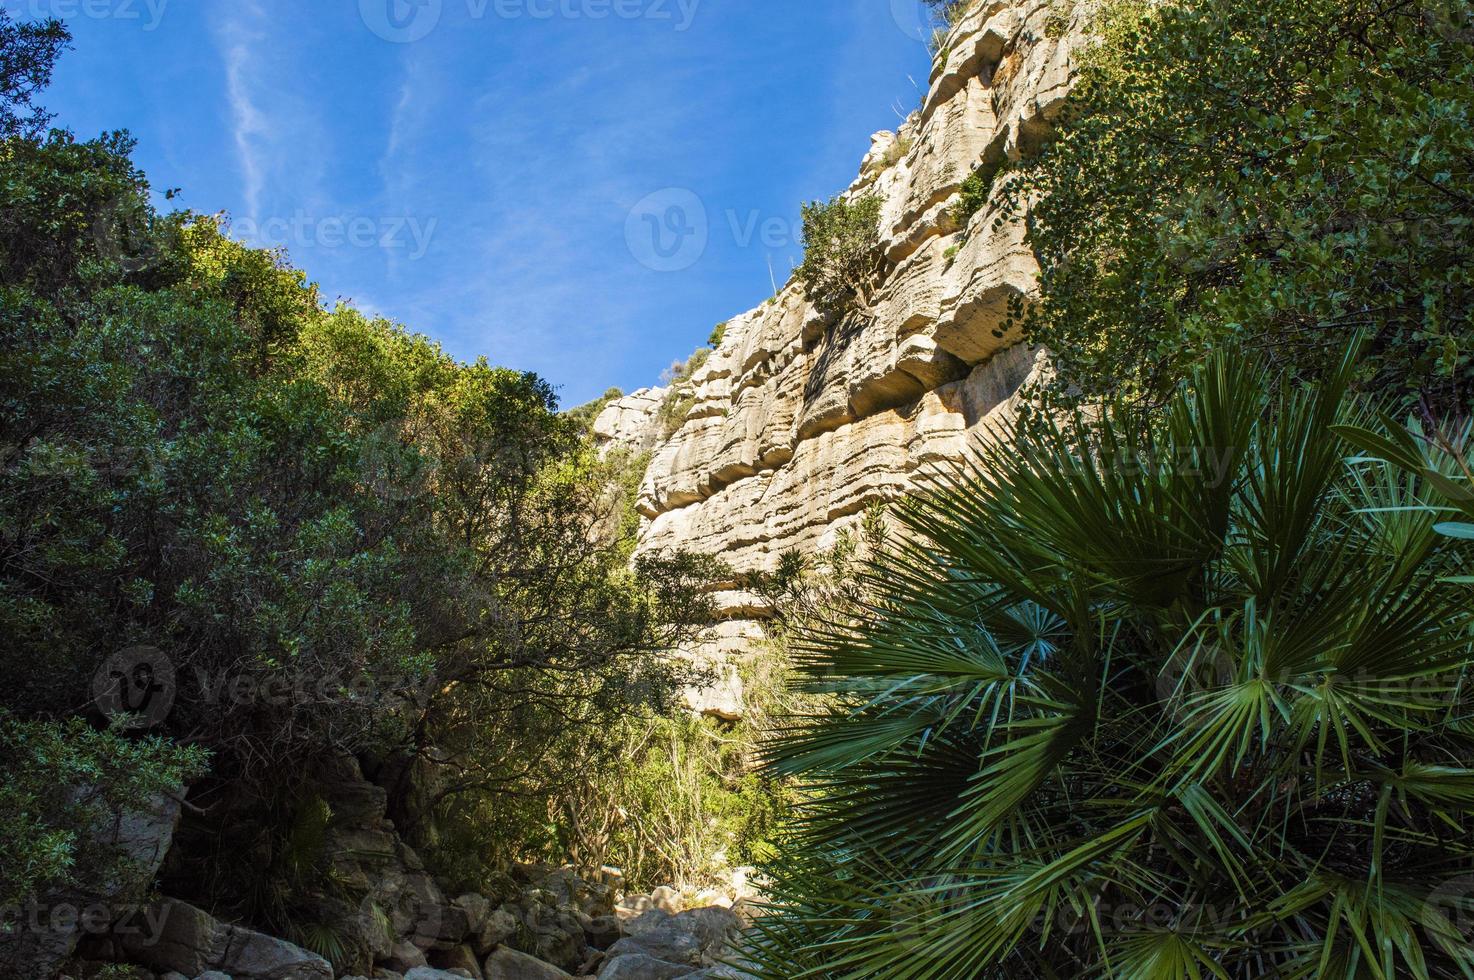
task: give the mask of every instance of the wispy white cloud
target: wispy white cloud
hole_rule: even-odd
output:
[[[255,100],[248,76],[252,47],[262,41],[261,32],[252,28],[246,21],[247,17],[259,19],[261,15],[260,7],[248,0],[236,7],[236,16],[229,17],[221,31],[227,87],[232,119],[232,133],[243,178],[243,195],[250,219],[258,219],[266,169],[262,143],[271,136],[267,119]]]

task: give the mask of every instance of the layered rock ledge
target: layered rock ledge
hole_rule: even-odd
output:
[[[1074,56],[1082,43],[1089,4],[1038,0],[978,2],[951,27],[923,103],[896,133],[877,133],[849,195],[880,195],[883,271],[863,309],[835,319],[818,311],[795,280],[768,302],[727,322],[722,342],[691,380],[696,402],[683,422],[668,438],[658,428],[659,393],[648,389],[611,404],[595,425],[599,439],[653,453],[639,496],[642,549],[684,548],[720,555],[738,572],[772,571],[787,550],[810,554],[829,547],[875,501],[888,501],[926,486],[944,461],[963,458],[971,442],[988,437],[1016,413],[1021,388],[1044,367],[1041,355],[1025,346],[1009,322],[1011,301],[1031,296],[1039,270],[1021,221],[1003,221],[999,187],[962,228],[955,217],[964,181],[975,172],[1034,154],[1047,139],[1071,87]],[[724,671],[720,693],[693,697],[693,707],[725,718],[733,715],[733,664],[761,635],[762,609],[753,597],[733,590],[722,594],[728,620],[691,654]]]

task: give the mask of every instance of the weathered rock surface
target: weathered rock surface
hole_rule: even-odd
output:
[[[571,975],[566,972],[523,953],[504,947],[490,956],[484,965],[485,980],[571,980]]]
[[[1034,154],[1048,137],[1072,82],[1072,56],[1081,44],[1090,3],[1049,0],[977,0],[951,29],[923,104],[896,133],[877,134],[850,194],[875,193],[883,199],[879,233],[885,266],[865,308],[836,320],[820,314],[794,280],[772,301],[729,321],[722,342],[692,378],[696,404],[674,435],[655,444],[639,497],[641,549],[684,548],[722,555],[737,572],[772,571],[787,550],[810,554],[833,545],[840,531],[857,523],[868,505],[927,488],[942,461],[954,460],[1015,415],[1021,388],[1044,364],[1008,324],[1010,301],[1032,295],[1039,270],[1021,222],[1002,222],[999,187],[963,228],[953,213],[964,182],[975,170]],[[729,664],[761,636],[762,611],[754,597],[734,590],[720,596],[729,620],[687,655],[709,666]],[[650,391],[611,404],[596,430],[600,440],[651,450]],[[728,672],[719,669],[720,685],[691,697],[693,709],[727,719],[742,711]]]
[[[644,452],[654,448],[664,435],[657,413],[668,392],[667,388],[646,388],[610,403],[595,420],[593,430],[595,438],[602,444],[624,446],[636,452]]]
[[[47,894],[26,908],[0,911],[0,977],[50,978],[75,951],[84,935],[98,936],[105,931],[153,881],[172,842],[180,813],[180,803],[172,797],[162,796],[140,809],[121,812],[107,811],[100,815],[93,832],[96,849],[117,857],[116,871],[89,887],[68,889]],[[89,791],[78,789],[79,798]]]
[[[194,978],[208,971],[218,971],[236,980],[333,980],[334,972],[328,961],[287,942],[217,920],[204,911],[184,903],[167,898],[139,914],[144,928],[120,931],[120,938],[130,961],[161,971],[175,971]]]

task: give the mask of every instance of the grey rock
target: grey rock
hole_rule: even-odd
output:
[[[611,957],[643,953],[663,961],[697,967],[713,965],[732,938],[740,931],[740,921],[735,913],[717,906],[670,915],[655,909],[626,924],[629,935],[615,943],[609,950]]]
[[[465,975],[460,972],[436,969],[429,967],[419,967],[412,970],[404,976],[404,980],[465,980]]]
[[[469,929],[473,935],[482,929],[492,911],[491,903],[485,896],[469,892],[454,899],[453,904],[466,913]]]
[[[484,980],[572,980],[571,975],[561,969],[521,952],[503,947],[488,957],[484,965]]]
[[[105,931],[108,924],[152,882],[171,844],[181,808],[178,800],[162,795],[137,810],[108,813],[91,830],[94,843],[103,850],[111,850],[121,858],[118,873],[84,888],[63,889],[40,897],[30,908],[24,910],[20,928],[0,931],[0,977],[50,977],[57,973],[62,963],[73,956],[84,934]],[[89,790],[79,788],[74,795],[81,800]]]
[[[660,928],[639,936],[632,936],[621,939],[608,949],[608,954],[612,957],[643,954],[672,963],[685,964],[688,971],[704,965],[702,945],[694,936],[674,930]]]
[[[692,971],[692,967],[688,964],[671,963],[642,953],[615,956],[606,962],[598,974],[598,980],[671,980],[675,978],[688,976]]]
[[[381,958],[382,965],[393,971],[403,974],[415,968],[429,965],[423,950],[408,941],[400,941],[395,944],[387,954]]]
[[[444,951],[431,951],[428,956],[430,966],[441,971],[462,974],[470,980],[482,980],[482,971],[476,954],[467,943],[450,950]]]
[[[673,914],[680,913],[684,907],[684,900],[680,892],[667,886],[662,886],[653,890],[650,896],[652,904],[660,910]]]
[[[590,946],[599,949],[606,949],[622,938],[624,931],[621,921],[617,916],[611,914],[593,918],[585,925],[585,935]]]
[[[130,959],[160,971],[175,971],[194,977],[216,970],[235,980],[333,980],[333,969],[325,959],[284,941],[237,926],[220,923],[209,914],[186,903],[166,899],[145,910],[135,921],[151,927],[120,932],[120,941]]]
[[[519,918],[508,907],[501,907],[487,915],[477,932],[473,933],[472,944],[478,954],[485,956],[517,934],[520,924]]]

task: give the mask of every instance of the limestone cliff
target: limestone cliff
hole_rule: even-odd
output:
[[[925,486],[938,461],[953,459],[1015,410],[1019,389],[1042,364],[1005,326],[1010,299],[1033,290],[1038,270],[1021,222],[999,222],[998,193],[961,228],[953,215],[964,182],[977,168],[1030,155],[1045,141],[1067,95],[1087,7],[1062,0],[976,0],[949,32],[921,108],[895,133],[878,133],[849,193],[881,195],[883,268],[865,311],[836,319],[819,313],[795,280],[772,300],[728,322],[720,345],[691,380],[695,407],[667,439],[656,416],[664,392],[648,389],[610,405],[595,425],[598,438],[654,451],[640,492],[641,549],[684,548],[722,555],[738,571],[771,570],[788,549],[809,553],[830,546],[838,530],[856,521],[867,505]],[[761,610],[750,596],[725,593],[728,620],[696,654],[723,666],[728,676],[718,700],[696,704],[721,716],[733,713],[732,658],[761,634]]]

